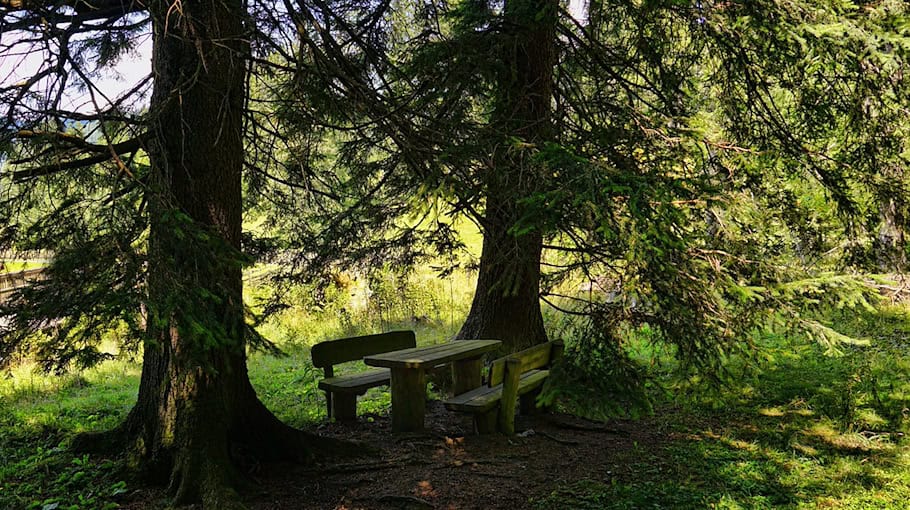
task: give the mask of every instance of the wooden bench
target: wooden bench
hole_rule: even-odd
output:
[[[532,414],[536,409],[536,399],[549,373],[549,368],[562,357],[564,347],[562,341],[551,341],[498,359],[491,363],[488,375],[484,385],[479,388],[453,397],[443,402],[446,408],[453,411],[472,413],[476,431],[481,434],[492,433],[498,429],[508,435],[514,434],[514,419],[516,399],[520,399],[520,409],[523,414]]]
[[[356,418],[356,396],[364,394],[369,388],[390,384],[390,370],[385,368],[373,369],[353,374],[341,376],[334,376],[334,365],[351,361],[362,360],[365,356],[416,347],[415,332],[407,330],[340,339],[318,343],[311,348],[312,364],[317,368],[323,368],[325,378],[319,382],[318,387],[326,392],[328,418],[334,417],[338,420],[352,420]]]

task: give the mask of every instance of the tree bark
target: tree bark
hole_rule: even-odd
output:
[[[889,184],[878,191],[879,213],[880,222],[877,234],[873,244],[875,262],[880,270],[886,272],[904,272],[907,267],[906,214],[907,206],[903,186],[894,186],[894,182],[904,183],[904,172],[902,168],[893,167],[883,170],[884,176]]]
[[[502,352],[515,352],[547,340],[539,302],[540,261],[542,241],[539,233],[532,233],[517,237],[510,234],[509,229],[516,219],[509,211],[487,205],[486,220],[483,245],[476,288],[469,314],[457,336],[460,339],[497,339],[503,342]]]
[[[149,152],[152,170],[148,193],[150,215],[148,285],[148,324],[138,401],[122,426],[106,438],[132,444],[134,464],[159,482],[167,483],[175,504],[202,502],[204,507],[224,509],[241,505],[234,488],[243,477],[238,467],[246,460],[308,459],[317,449],[339,446],[326,439],[313,438],[280,422],[258,399],[247,375],[240,254],[241,230],[242,111],[246,90],[246,56],[249,50],[244,31],[245,11],[241,0],[177,2],[153,1],[147,4],[153,20],[153,68],[155,84],[151,100]]]
[[[553,0],[507,0],[504,6],[499,58],[502,69],[497,86],[498,95],[491,124],[500,142],[490,158],[493,164],[486,177],[486,209],[481,222],[484,239],[477,284],[470,312],[457,338],[496,338],[503,341],[503,352],[514,352],[547,340],[539,303],[542,233],[538,228],[518,234],[512,230],[524,218],[526,211],[521,203],[547,180],[544,168],[532,159],[533,153],[546,142],[553,140],[552,116],[553,71],[556,55],[556,27],[558,2]]]

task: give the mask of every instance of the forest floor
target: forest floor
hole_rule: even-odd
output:
[[[250,508],[259,510],[298,509],[356,510],[579,509],[820,508],[909,508],[907,448],[896,445],[893,437],[830,430],[798,402],[752,415],[711,411],[699,417],[682,408],[666,408],[649,418],[598,423],[563,414],[544,414],[517,418],[517,436],[472,434],[470,417],[446,411],[438,401],[428,403],[427,428],[423,433],[392,434],[388,415],[369,414],[350,424],[328,423],[315,430],[325,436],[358,441],[377,451],[374,455],[311,466],[289,465],[251,466],[250,473],[255,483],[245,494]],[[127,509],[163,508],[165,501],[158,490],[138,489],[121,502]]]
[[[560,414],[543,414],[517,418],[518,435],[509,438],[500,434],[480,435],[472,433],[471,416],[448,412],[438,401],[428,402],[426,431],[416,433],[392,434],[390,417],[373,414],[360,417],[356,423],[328,423],[315,430],[321,435],[358,442],[376,452],[366,457],[313,466],[289,465],[252,466],[250,470],[255,484],[247,491],[248,503],[252,509],[328,509],[343,510],[366,509],[520,509],[544,505],[555,489],[583,480],[610,484],[636,475],[634,458],[642,454],[644,444],[649,449],[659,449],[668,438],[662,432],[639,421],[617,421],[607,425]],[[136,490],[123,502],[124,507],[134,509],[156,508],[165,501],[158,491]]]
[[[448,412],[437,401],[429,405],[427,431],[413,434],[391,434],[389,418],[376,416],[353,425],[331,424],[321,430],[323,434],[360,441],[381,451],[377,458],[326,466],[320,469],[289,469],[263,473],[262,494],[252,500],[253,507],[259,509],[482,509],[487,508],[520,509],[547,497],[554,487],[585,479],[609,480],[628,470],[630,454],[638,443],[655,445],[661,441],[652,430],[643,430],[634,423],[597,424],[563,415],[545,415],[520,418],[518,423],[520,434],[511,439],[499,434],[473,435],[470,416]]]

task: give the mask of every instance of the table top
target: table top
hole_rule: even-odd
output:
[[[364,357],[364,364],[375,366],[393,368],[426,368],[457,360],[478,357],[484,353],[497,349],[502,342],[498,340],[457,340],[451,342],[430,346],[406,349],[373,355]]]

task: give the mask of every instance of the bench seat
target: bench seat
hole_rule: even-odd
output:
[[[390,384],[390,370],[386,368],[379,368],[348,375],[336,376],[321,380],[318,385],[319,389],[332,392],[361,394],[371,388]]]
[[[348,375],[335,376],[333,365],[362,360],[366,356],[416,347],[416,338],[413,331],[395,331],[384,333],[332,340],[318,343],[311,348],[311,356],[314,367],[323,369],[325,378],[318,383],[318,387],[326,392],[327,416],[340,421],[355,420],[357,396],[363,394],[370,388],[390,384],[390,370],[386,368],[372,369]]]
[[[509,355],[492,362],[484,384],[480,387],[455,396],[445,401],[444,405],[449,410],[473,414],[474,427],[478,433],[485,434],[498,430],[507,435],[514,434],[515,403],[519,400],[522,414],[531,414],[537,411],[537,399],[550,372],[550,368],[561,359],[564,347],[561,341],[550,341]]]
[[[449,399],[444,402],[445,407],[450,410],[455,411],[478,413],[488,411],[498,405],[502,397],[503,383],[493,387],[483,386]],[[549,370],[532,370],[521,374],[519,381],[518,394],[523,395],[541,386],[549,375]]]

